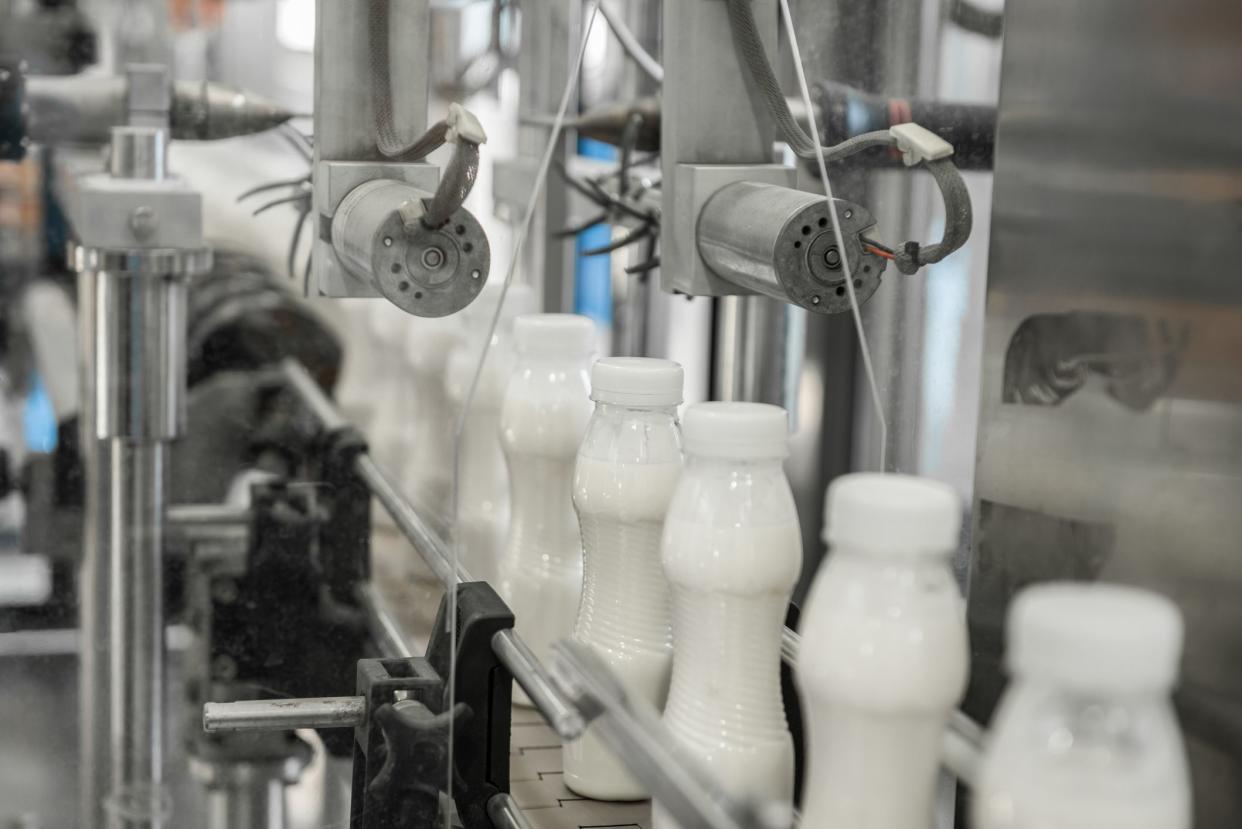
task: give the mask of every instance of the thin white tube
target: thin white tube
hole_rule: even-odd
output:
[[[887,426],[868,344],[853,283],[851,268],[848,256],[842,256],[842,263],[845,279],[845,284],[860,345],[864,367],[880,433],[879,460],[878,469],[886,472]],[[788,0],[779,0],[803,103],[808,113],[814,112]],[[845,251],[841,228],[830,181],[827,172],[824,150],[817,134],[819,130],[811,123],[819,171],[824,185],[834,239],[839,250]]]
[[[538,201],[544,189],[557,143],[560,138],[572,94],[581,71],[589,36],[599,10],[599,3],[592,3],[581,31],[581,40],[575,60],[569,72],[555,118],[551,126],[548,142],[542,155],[497,304],[484,339],[483,346],[454,428],[454,470],[450,493],[453,516],[453,528],[457,526],[457,494],[461,465],[461,443],[469,410],[472,405],[503,307],[527,241]],[[455,700],[457,629],[456,589],[449,589],[447,619],[451,645],[449,673],[449,700]],[[454,744],[453,725],[450,719],[448,739],[448,767],[450,771],[447,786],[448,798],[452,798],[452,770],[454,766],[453,748]],[[459,567],[461,533],[453,532],[452,567]],[[569,15],[577,0],[568,0]],[[446,815],[446,829],[451,829],[447,823],[450,816]]]

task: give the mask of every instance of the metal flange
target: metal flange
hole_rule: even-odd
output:
[[[210,248],[187,249],[173,248],[161,248],[145,249],[140,248],[118,249],[94,248],[71,242],[69,246],[68,259],[71,268],[77,272],[104,272],[116,275],[179,277],[186,277],[205,272],[212,267],[212,252]]]
[[[341,201],[331,223],[331,242],[339,258],[353,275],[370,283],[374,289],[407,313],[424,317],[444,317],[461,309],[477,298],[490,272],[490,246],[481,225],[467,209],[459,209],[441,227],[429,228],[422,223],[423,201],[433,194],[396,180],[371,180],[355,188]]]

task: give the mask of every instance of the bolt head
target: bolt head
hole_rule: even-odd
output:
[[[424,267],[430,270],[436,270],[443,266],[446,257],[444,251],[437,247],[428,247],[422,252],[421,261]]]
[[[222,604],[230,604],[236,601],[239,596],[239,589],[237,583],[232,579],[224,578],[213,582],[211,590],[213,599]]]
[[[139,206],[131,213],[129,224],[131,231],[135,238],[139,240],[146,240],[153,235],[158,226],[158,219],[154,210],[148,206]]]
[[[226,655],[218,655],[212,662],[212,674],[215,679],[222,681],[229,681],[235,679],[238,673],[238,667],[234,659]]]

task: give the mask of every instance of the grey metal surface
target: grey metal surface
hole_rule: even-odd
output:
[[[316,15],[314,127],[316,160],[387,161],[377,147],[375,136],[376,113],[372,90],[372,52],[369,39],[369,3],[341,3],[334,0],[316,0]],[[427,72],[422,64],[428,53],[429,18],[426,0],[391,0],[388,33],[394,77],[402,77],[400,101],[394,112],[394,125],[399,134],[415,138],[426,130],[428,95]]]
[[[168,443],[181,433],[184,418],[186,281],[195,265],[209,265],[210,255],[201,250],[201,228],[188,218],[182,226],[192,251],[185,263],[178,262],[174,249],[182,236],[167,239],[160,212],[149,207],[127,213],[134,243],[115,242],[98,228],[109,220],[79,204],[70,214],[79,243],[71,261],[79,270],[82,356],[82,433],[86,470],[84,556],[80,591],[83,598],[83,822],[114,827],[158,827],[164,825],[170,805],[163,783],[164,622],[163,537],[166,504]],[[79,196],[108,191],[140,198],[166,194],[177,185],[164,178],[163,133],[157,129],[117,128],[118,148],[111,176],[91,176]],[[198,220],[198,197],[182,189],[171,206],[193,204],[193,220]],[[184,270],[152,271],[153,264],[184,264]],[[100,264],[134,265],[134,271],[96,269]]]
[[[661,150],[663,169],[663,202],[661,236],[662,283],[665,290],[677,290],[693,295],[714,295],[713,282],[698,254],[695,231],[699,212],[685,202],[682,165],[769,165],[773,160],[773,132],[761,99],[751,97],[748,77],[733,49],[725,5],[717,0],[686,0],[664,4],[664,38],[663,57],[666,76],[662,94],[663,111],[678,113],[678,117],[661,120]],[[755,13],[770,53],[775,49],[777,20],[775,0],[757,0]],[[710,190],[701,196],[700,204],[711,194]],[[748,178],[740,174],[731,180]]]
[[[110,150],[110,170],[114,176],[129,179],[139,178],[156,181],[163,180],[167,174],[167,137],[164,128],[156,126],[119,126],[112,130]]]
[[[186,284],[176,276],[143,276],[114,272],[95,272],[90,293],[86,295],[96,315],[94,433],[97,438],[123,437],[145,440],[170,440],[181,432],[184,421]]]
[[[886,463],[888,471],[918,472],[919,455],[923,330],[925,311],[925,273],[909,277],[899,276],[895,270],[862,310],[887,425]],[[871,70],[862,87],[879,94],[928,97],[936,91],[937,41],[940,24],[938,2],[912,3],[900,0],[867,3],[859,24],[870,27],[864,65]],[[884,239],[896,244],[905,239],[923,239],[933,224],[929,183],[923,174],[903,170],[872,173],[859,200],[870,207]],[[854,469],[878,469],[880,439],[871,399],[861,369],[857,376]],[[836,79],[852,82],[848,75]],[[856,15],[860,6],[851,6]]]
[[[252,700],[232,702],[207,702],[203,708],[203,729],[209,733],[222,733],[252,731],[293,730],[301,728],[354,727],[362,724],[366,716],[366,698],[359,696],[269,700]]]
[[[518,57],[518,73],[521,78],[519,112],[540,115],[555,115],[581,39],[582,4],[550,0],[527,0],[521,6],[521,47]],[[521,265],[525,278],[541,296],[541,310],[552,312],[573,310],[574,254],[573,246],[551,236],[554,232],[570,224],[570,188],[550,186],[544,189],[536,207]],[[519,125],[518,158],[497,166],[497,180],[506,174],[501,167],[509,167],[508,175],[521,180],[525,171],[531,173],[525,193],[533,186],[533,174],[548,142],[550,126],[530,123]],[[565,163],[574,153],[577,138],[572,130],[562,130],[552,157],[553,163]],[[516,214],[510,209],[506,218],[520,226],[527,196],[521,195]]]
[[[1235,0],[1192,0],[1172,5],[1156,0],[1015,0],[1007,5],[999,118],[969,607],[973,647],[971,706],[977,716],[988,716],[1004,678],[1000,665],[1004,610],[1013,593],[1025,584],[1050,579],[1104,580],[1142,585],[1172,597],[1185,615],[1187,637],[1178,707],[1189,741],[1197,827],[1222,827],[1242,824],[1242,747],[1235,738],[1242,715],[1242,557],[1242,291],[1237,275],[1237,246],[1242,218],[1242,101],[1235,82],[1242,76],[1242,9]]]
[[[380,152],[376,139],[377,115],[373,86],[375,67],[370,41],[371,14],[368,3],[341,3],[334,0],[316,0],[314,136],[315,186],[313,216],[332,217],[340,200],[360,182],[355,181],[344,187],[331,180],[330,165],[340,162],[367,162],[395,169],[427,165],[394,164]],[[389,0],[387,36],[391,45],[389,70],[394,78],[400,78],[400,92],[392,102],[392,123],[395,134],[412,140],[426,131],[428,98],[429,13],[427,0]],[[379,295],[371,280],[357,277],[338,260],[332,242],[316,235],[313,256],[315,283],[323,295],[367,297]],[[402,178],[397,172],[375,178]]]

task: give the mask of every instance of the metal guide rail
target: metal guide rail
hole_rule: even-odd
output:
[[[551,672],[509,626],[490,635],[491,651],[523,689],[558,736],[567,741],[581,737],[589,723],[601,739],[649,789],[654,799],[685,829],[774,829],[790,825],[789,810],[777,804],[743,802],[719,787],[672,738],[652,706],[629,698],[606,666],[588,649],[569,641],[557,643]],[[204,704],[203,723],[206,732],[282,730],[310,727],[365,727],[375,712],[366,695],[293,700],[263,700]],[[470,585],[470,575],[459,563],[454,565],[449,545],[432,530],[373,459],[363,452],[355,459],[356,471],[448,591]],[[946,733],[943,757],[946,767],[968,783],[972,782],[981,740],[981,728],[960,713],[953,718]],[[348,428],[348,424],[304,368],[288,359],[281,366],[283,378],[325,429]],[[398,626],[366,586],[358,595],[371,632],[385,656],[408,657],[411,651]],[[502,793],[488,801],[487,813],[496,826],[519,827],[528,825],[513,800]],[[797,633],[787,628],[782,641],[782,658],[791,665],[796,661],[800,641]]]

